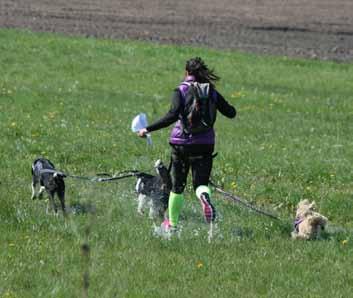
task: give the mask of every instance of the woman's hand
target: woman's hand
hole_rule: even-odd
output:
[[[143,128],[138,131],[138,136],[141,137],[145,138],[147,136],[148,132],[146,128]]]

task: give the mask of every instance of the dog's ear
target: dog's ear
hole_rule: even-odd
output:
[[[309,206],[310,210],[315,210],[316,206],[316,202],[314,201],[312,201]]]
[[[159,168],[157,167],[163,166],[163,162],[159,159],[155,162],[154,167],[157,168]]]
[[[297,204],[297,208],[302,208],[302,207],[310,204],[310,202],[306,199],[304,199],[298,202],[300,203]]]
[[[303,201],[302,199],[302,204],[305,205],[309,205],[310,203],[308,199],[304,199]]]

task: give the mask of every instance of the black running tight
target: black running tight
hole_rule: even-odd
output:
[[[212,168],[212,155],[214,148],[213,144],[206,144],[201,145],[197,144],[198,145],[172,145],[171,166],[172,192],[177,193],[183,193],[187,182],[187,178],[189,170],[191,167],[192,175],[192,181],[194,190],[201,185],[208,185],[211,172]]]

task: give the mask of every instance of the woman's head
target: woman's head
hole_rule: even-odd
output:
[[[200,83],[211,83],[209,84],[215,85],[213,84],[221,78],[215,74],[213,70],[208,68],[204,61],[199,57],[194,57],[196,58],[192,58],[186,62],[186,64],[185,68],[189,75],[193,75],[194,76],[196,81]]]

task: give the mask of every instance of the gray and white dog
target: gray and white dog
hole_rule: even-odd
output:
[[[36,199],[37,197],[41,198],[45,190],[48,193],[49,199],[47,210],[47,214],[49,212],[50,206],[54,211],[56,215],[58,211],[54,196],[56,194],[60,201],[61,207],[64,215],[66,215],[65,198],[65,186],[64,179],[66,176],[61,172],[56,170],[53,163],[47,159],[43,158],[37,158],[32,165],[32,200]],[[36,193],[37,184],[40,186],[39,191]]]
[[[149,217],[154,220],[161,219],[165,218],[165,213],[168,207],[169,193],[171,189],[171,180],[169,172],[161,160],[157,160],[154,166],[157,173],[156,177],[155,175],[144,174],[139,176],[136,184],[135,189],[138,194],[138,205],[137,210],[139,214],[144,214],[144,209],[149,207]]]

